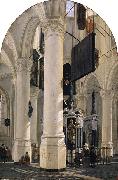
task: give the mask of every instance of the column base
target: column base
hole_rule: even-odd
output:
[[[66,167],[66,147],[64,143],[64,137],[42,137],[42,140],[40,148],[40,168],[43,169],[50,171],[57,171],[63,169],[67,168]]]
[[[30,157],[30,161],[31,159],[31,141],[30,140],[16,139],[15,138],[13,149],[13,158],[14,162],[19,162],[19,161],[21,157],[21,156],[25,155],[25,154],[27,151]]]

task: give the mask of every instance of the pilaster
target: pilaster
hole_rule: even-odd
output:
[[[112,154],[113,156],[113,152],[112,137],[112,108],[113,92],[110,90],[105,90],[100,92],[102,99],[102,142],[101,146],[103,147],[107,147],[109,150],[109,155],[111,155]]]

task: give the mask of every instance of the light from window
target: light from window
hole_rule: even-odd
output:
[[[73,6],[74,6],[74,2],[68,0],[66,5],[66,13],[68,17],[74,17],[74,7]],[[73,7],[73,8],[72,7]],[[71,8],[72,8],[72,9]],[[71,10],[70,10],[71,9]],[[68,13],[68,14],[67,13]]]

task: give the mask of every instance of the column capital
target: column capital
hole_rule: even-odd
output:
[[[30,93],[31,97],[36,98],[37,98],[40,91],[38,87],[32,86],[31,89]]]
[[[48,20],[45,24],[44,22],[43,28],[42,26],[45,35],[45,39],[46,39],[50,36],[54,35],[54,33],[57,35],[62,37],[63,39],[64,37],[64,35],[66,27],[64,20],[61,18],[51,18],[53,19],[48,19]]]
[[[30,72],[31,70],[32,64],[32,60],[28,58],[19,58],[17,59],[16,70],[18,72],[25,71],[26,72]]]

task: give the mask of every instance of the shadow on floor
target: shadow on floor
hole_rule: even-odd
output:
[[[88,167],[89,168],[79,167],[67,167],[65,171],[59,172],[47,172],[42,170],[35,164],[29,165],[31,166],[20,165],[16,165],[13,163],[0,163],[0,179],[18,179],[23,180],[27,179],[50,180],[69,180],[79,179],[81,180],[85,179],[92,180],[98,178],[98,179],[107,180],[118,180],[118,163],[115,162],[108,165],[99,165],[94,168]]]

